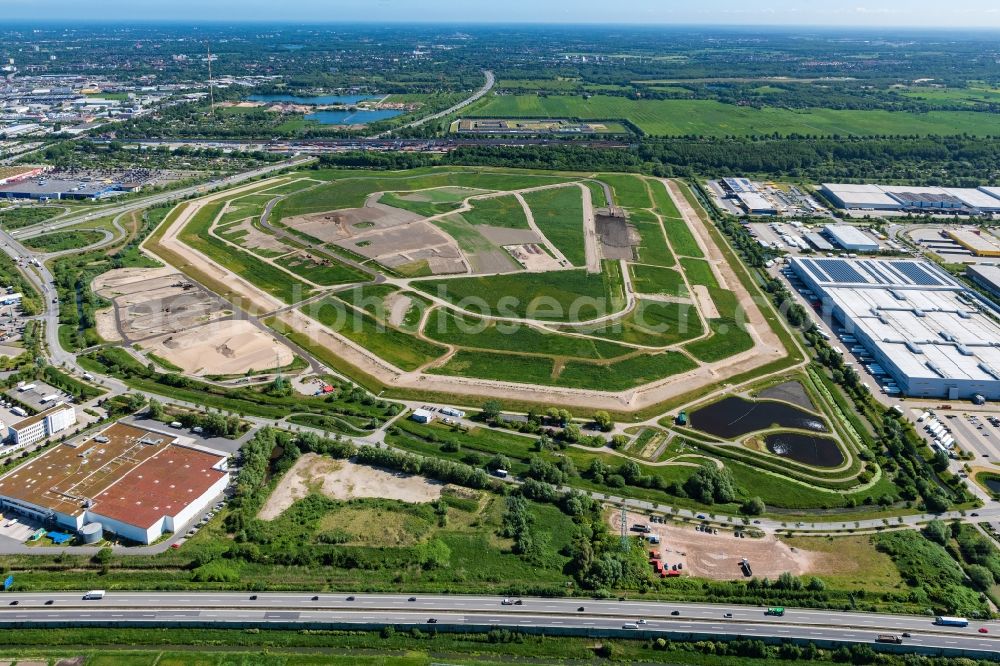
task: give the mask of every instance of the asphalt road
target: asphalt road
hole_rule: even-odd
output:
[[[482,88],[481,88],[471,96],[443,111],[424,117],[402,126],[375,136],[374,138],[379,138],[387,136],[393,132],[402,129],[407,129],[421,126],[425,123],[445,117],[454,113],[469,105],[485,96],[495,86],[495,77],[493,72],[488,70],[484,70],[485,82]]]
[[[765,616],[764,607],[582,599],[523,598],[523,605],[502,605],[500,597],[477,596],[391,595],[356,595],[349,602],[347,594],[320,594],[315,601],[310,593],[259,593],[254,601],[249,593],[202,592],[110,592],[101,600],[82,600],[82,593],[8,593],[0,606],[0,627],[54,624],[172,626],[197,624],[290,626],[353,625],[370,628],[388,624],[430,626],[429,619],[434,618],[438,627],[505,627],[522,630],[581,631],[594,635],[667,633],[676,636],[787,638],[818,642],[874,643],[878,633],[912,634],[903,640],[905,647],[987,655],[1000,655],[1000,625],[975,622],[964,628],[935,626],[931,617],[922,617],[789,609],[783,617]],[[633,630],[623,626],[645,620]],[[978,633],[986,625],[990,633]]]

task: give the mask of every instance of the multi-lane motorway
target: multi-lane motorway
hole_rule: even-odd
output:
[[[931,617],[923,617],[790,609],[781,617],[767,615],[762,607],[562,598],[522,598],[520,604],[505,605],[499,597],[359,594],[179,592],[109,592],[103,599],[85,600],[81,593],[12,593],[0,596],[0,627],[69,625],[118,626],[201,626],[340,627],[375,628],[387,625],[428,626],[458,630],[501,626],[519,630],[606,635],[658,634],[684,638],[740,637],[792,639],[820,644],[853,643],[875,643],[878,634],[905,635],[903,645],[911,649],[981,656],[1000,655],[1000,626],[974,621],[967,627],[936,626]]]

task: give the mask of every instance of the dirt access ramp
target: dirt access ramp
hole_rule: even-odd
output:
[[[343,500],[358,498],[382,498],[414,503],[430,502],[440,498],[444,485],[426,478],[330,458],[309,453],[300,457],[282,479],[267,500],[258,515],[261,520],[272,520],[278,517],[298,500],[302,499],[312,492],[319,492],[332,499]]]

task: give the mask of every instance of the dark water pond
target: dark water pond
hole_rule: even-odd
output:
[[[768,428],[775,424],[781,427],[808,430],[819,432],[827,432],[827,428],[822,419],[803,410],[784,404],[772,402],[751,402],[738,397],[729,397],[720,401],[699,409],[690,414],[691,427],[718,437],[730,439]]]
[[[982,479],[983,484],[991,491],[989,492],[1000,494],[1000,477],[994,477],[990,476]]]
[[[812,466],[832,468],[842,464],[844,460],[842,453],[835,442],[831,439],[796,433],[778,433],[765,436],[765,443],[768,450],[773,454]]]

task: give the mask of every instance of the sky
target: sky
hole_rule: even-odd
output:
[[[0,16],[8,20],[166,20],[188,22],[212,21],[335,22],[588,23],[739,25],[790,25],[945,28],[954,27],[1000,28],[1000,3],[994,0],[696,0],[471,0],[0,0]]]

